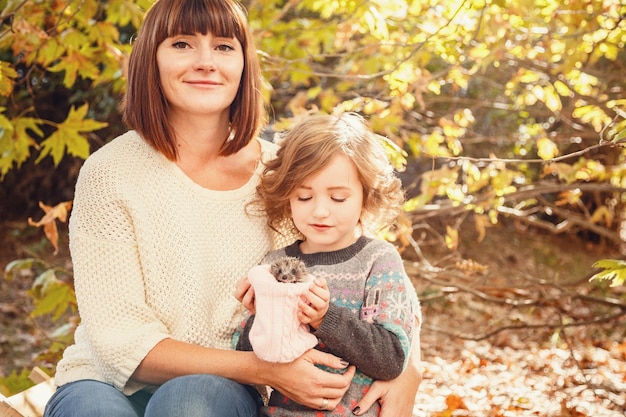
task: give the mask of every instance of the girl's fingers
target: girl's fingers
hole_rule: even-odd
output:
[[[249,281],[247,277],[241,279],[236,283],[234,293],[235,298],[248,310],[253,314],[255,313],[255,294],[254,290]]]
[[[237,300],[241,302],[248,289],[252,287],[247,277],[241,279],[236,282],[235,286],[234,295]]]

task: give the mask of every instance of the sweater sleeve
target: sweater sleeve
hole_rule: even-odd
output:
[[[362,372],[373,379],[384,380],[393,379],[402,373],[405,354],[397,335],[381,326],[361,320],[354,314],[350,312],[345,308],[331,304],[327,313],[321,325],[313,334],[319,338],[325,347],[344,360],[354,365]]]
[[[77,183],[73,209],[70,219],[70,246],[74,270],[75,286],[82,327],[86,334],[95,360],[95,365],[104,380],[122,391],[137,367],[151,349],[160,341],[171,336],[167,328],[147,305],[144,284],[144,273],[138,252],[138,245],[133,222],[133,217],[116,182],[116,173],[104,164],[94,165],[93,160],[88,160],[82,169]]]
[[[236,350],[243,351],[253,351],[249,336],[252,325],[254,321],[255,316],[246,314],[246,318],[242,322],[235,331],[233,337],[233,346]]]
[[[390,244],[387,249],[377,255],[366,281],[363,302],[358,316],[351,312],[347,308],[331,305],[321,325],[314,333],[328,349],[350,363],[356,365],[361,372],[374,379],[387,380],[397,378],[407,365],[411,347],[412,333],[415,328],[415,320],[419,315],[419,307],[412,284],[405,271],[401,257]]]

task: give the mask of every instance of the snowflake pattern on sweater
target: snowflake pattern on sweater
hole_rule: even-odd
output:
[[[352,416],[352,410],[367,391],[375,379],[386,380],[395,378],[403,371],[409,360],[413,332],[418,332],[421,321],[420,306],[413,286],[404,269],[402,260],[396,248],[386,241],[361,236],[351,247],[336,251],[304,255],[299,249],[299,242],[269,253],[262,262],[269,263],[284,256],[294,256],[304,261],[309,273],[328,282],[331,296],[330,307],[320,327],[313,332],[319,342],[317,349],[332,353],[357,367],[357,371],[351,385],[341,402],[334,410],[326,411],[313,410],[296,403],[275,390],[271,392],[268,405],[261,410],[264,416],[275,417]],[[233,343],[239,350],[252,350],[248,336],[251,319],[243,321],[233,337]],[[380,414],[380,405],[376,402],[365,415],[373,417]],[[333,369],[322,367],[330,372],[343,372]]]

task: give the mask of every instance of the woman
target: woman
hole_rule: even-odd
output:
[[[58,365],[55,380],[59,387],[46,407],[45,416],[170,416],[252,416],[257,414],[260,398],[250,384],[272,385],[296,401],[313,408],[325,402],[338,403],[354,374],[353,368],[338,376],[316,369],[315,363],[343,369],[341,359],[312,349],[294,362],[278,366],[258,360],[253,353],[230,350],[230,338],[240,319],[240,305],[231,292],[236,282],[276,244],[263,219],[246,216],[244,207],[252,197],[264,162],[276,152],[273,145],[255,138],[262,121],[259,62],[243,10],[232,0],[160,0],[151,8],[136,39],[129,61],[127,94],[123,104],[123,117],[131,130],[98,150],[85,163],[78,178],[70,224],[70,243],[81,322],[75,333],[75,344],[69,347]],[[389,416],[410,415],[407,394],[414,396],[420,378],[414,367],[393,382],[376,385],[359,404],[364,409],[380,398]]]

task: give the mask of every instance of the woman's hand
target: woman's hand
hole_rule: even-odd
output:
[[[421,381],[421,376],[416,381],[415,376],[411,377],[407,374],[408,367],[400,376],[393,380],[387,381],[375,381],[368,392],[363,396],[357,405],[353,410],[353,414],[359,416],[365,412],[378,400],[381,405],[381,411],[379,417],[412,417],[417,390]]]
[[[395,379],[387,381],[374,381],[369,390],[361,399],[353,410],[353,414],[358,416],[364,413],[378,400],[381,405],[381,411],[379,417],[411,417],[413,413],[415,398],[422,379],[420,367],[420,359],[421,355],[419,334],[415,334],[414,336],[411,354],[407,368]]]
[[[344,374],[336,374],[325,371],[316,367],[315,364],[320,364],[339,369],[343,369],[349,365],[336,356],[313,349],[311,349],[293,362],[277,365],[282,368],[277,372],[272,373],[272,380],[269,385],[294,401],[310,408],[321,410],[324,405],[326,410],[332,410],[338,405],[350,385],[356,369],[354,366],[349,366]]]
[[[316,278],[313,283],[306,292],[304,292],[298,306],[298,318],[302,323],[307,324],[316,329],[319,327],[323,319],[329,308],[330,298],[330,292],[326,280],[323,278]]]
[[[237,300],[242,303],[245,308],[250,311],[250,314],[255,314],[255,295],[254,290],[248,278],[244,277],[237,281],[235,288],[234,295]]]

